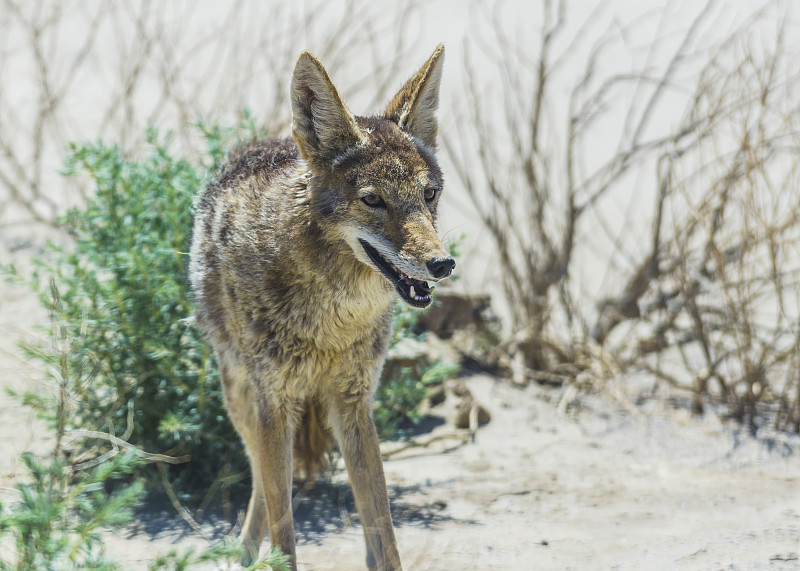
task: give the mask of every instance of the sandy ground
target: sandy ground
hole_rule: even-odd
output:
[[[564,413],[557,410],[561,391],[536,387],[518,388],[495,378],[474,375],[465,381],[477,399],[491,411],[492,421],[477,432],[474,441],[459,446],[455,429],[432,416],[429,429],[416,437],[422,442],[442,436],[430,446],[410,448],[384,462],[398,538],[406,570],[519,569],[800,569],[800,438],[763,432],[756,440],[711,414],[696,419],[675,401],[657,395],[641,400],[632,388],[619,387],[628,405],[604,393],[579,396]],[[330,483],[321,483],[313,493],[297,501],[298,557],[303,570],[365,569],[363,540],[343,470],[339,469]],[[150,504],[141,509],[139,521],[131,529],[108,537],[108,550],[127,570],[145,569],[147,561],[175,546],[201,547],[226,535],[232,522],[217,517],[204,525],[204,537],[190,530],[169,506]],[[19,390],[29,386],[44,391],[41,371],[21,357],[14,345],[21,336],[30,336],[46,317],[35,298],[22,288],[3,283],[0,287],[0,386]],[[13,485],[20,473],[19,454],[28,449],[44,455],[51,446],[45,427],[4,392],[0,392],[0,498],[13,499]],[[11,253],[6,247],[1,254],[12,258],[31,255],[24,249]],[[398,446],[387,442],[387,452]]]

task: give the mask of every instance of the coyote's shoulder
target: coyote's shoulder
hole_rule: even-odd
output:
[[[318,467],[332,435],[336,437],[346,463],[366,534],[369,564],[380,569],[400,569],[371,407],[390,335],[393,304],[398,297],[414,308],[429,306],[434,282],[447,277],[456,264],[444,249],[435,228],[443,180],[435,155],[437,127],[436,114],[443,50],[441,46],[395,96],[381,116],[355,117],[349,113],[321,63],[308,52],[301,54],[294,71],[291,90],[293,122],[291,139],[252,142],[235,149],[197,201],[189,276],[197,301],[199,325],[207,332],[218,357],[226,404],[234,425],[245,441],[253,470],[253,493],[241,537],[252,561],[269,522],[271,542],[294,556],[290,497],[293,447],[308,475]]]

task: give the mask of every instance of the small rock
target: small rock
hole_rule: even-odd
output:
[[[470,428],[470,417],[473,407],[477,407],[477,418],[479,426],[487,424],[491,420],[491,416],[488,410],[481,405],[476,403],[471,399],[467,399],[459,405],[457,414],[455,420],[455,426],[458,428]]]
[[[493,325],[497,320],[491,309],[491,300],[489,295],[470,295],[448,292],[436,293],[436,304],[419,318],[418,325],[424,330],[433,332],[442,339],[450,339],[455,331],[466,329],[471,326],[483,329]]]

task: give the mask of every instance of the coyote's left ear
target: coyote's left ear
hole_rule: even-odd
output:
[[[438,121],[436,115],[439,103],[439,92],[444,56],[444,45],[440,44],[429,59],[422,67],[403,87],[392,100],[385,111],[385,116],[394,122],[402,129],[420,140],[427,146],[435,149],[438,126]]]
[[[294,70],[291,86],[291,99],[293,114],[292,135],[303,157],[316,168],[323,169],[329,168],[335,157],[347,149],[360,143],[363,139],[363,135],[338,93],[322,63],[310,52],[305,51],[299,57]]]

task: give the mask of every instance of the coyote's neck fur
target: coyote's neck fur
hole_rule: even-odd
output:
[[[210,186],[202,200],[209,204],[205,216],[197,219],[218,245],[229,247],[205,251],[201,296],[199,320],[213,337],[224,343],[245,343],[248,350],[263,349],[271,352],[271,345],[278,343],[305,343],[322,351],[340,351],[366,339],[374,340],[376,322],[386,324],[394,302],[393,288],[383,276],[357,259],[341,230],[321,218],[327,215],[317,195],[326,191],[324,180],[314,176],[290,139],[285,141],[252,143],[235,151],[214,184]],[[275,165],[271,173],[257,170],[258,163]],[[268,182],[274,193],[258,187]],[[237,185],[228,186],[234,178]]]

